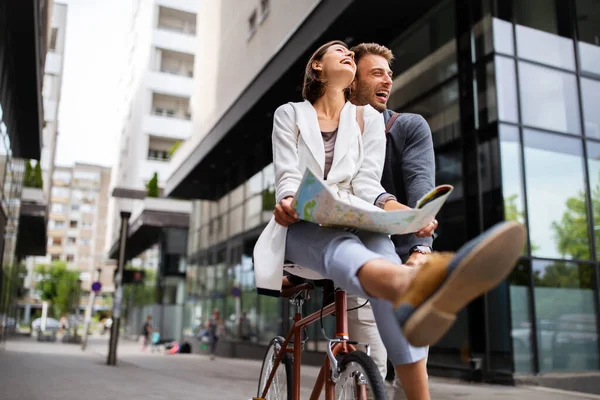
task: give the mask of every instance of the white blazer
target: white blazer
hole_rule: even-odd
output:
[[[341,111],[332,165],[326,183],[342,200],[350,201],[355,196],[371,204],[385,191],[380,182],[385,158],[386,144],[384,121],[380,113],[368,105],[364,107],[364,129],[362,136],[356,117],[356,107],[348,101]],[[309,101],[295,103],[288,103],[281,106],[275,112],[272,138],[277,202],[288,195],[296,193],[305,170],[309,168],[316,175],[324,177],[325,151],[316,111]],[[253,254],[254,262],[255,280],[259,293],[274,295],[278,296],[281,289],[284,263],[287,229],[276,223],[273,216],[256,243]],[[291,273],[311,279],[324,279],[309,269],[297,266],[290,270]]]

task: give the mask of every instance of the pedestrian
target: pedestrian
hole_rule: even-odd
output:
[[[152,317],[151,315],[148,315],[144,324],[141,331],[139,339],[141,347],[141,351],[146,351],[147,346],[149,341],[149,339],[152,333],[152,327],[151,323]]]
[[[210,356],[211,360],[214,360],[216,356],[216,347],[219,339],[222,333],[223,327],[223,322],[221,318],[220,311],[218,308],[215,308],[212,315],[206,323],[206,328],[208,332],[210,341]]]

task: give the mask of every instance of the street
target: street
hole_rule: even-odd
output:
[[[60,343],[42,343],[27,338],[13,339],[5,344],[4,350],[0,350],[0,386],[3,400],[71,400],[140,399],[149,400],[157,399],[247,400],[255,394],[261,362],[254,360],[230,359],[221,358],[211,362],[207,356],[187,354],[175,355],[165,355],[157,353],[141,353],[136,343],[124,340],[120,340],[117,367],[106,366],[107,339],[92,337],[87,352],[82,352],[80,346]],[[598,396],[533,387],[511,387],[483,385],[431,378],[432,399],[484,399],[493,398],[499,400],[509,399],[556,400],[579,399],[600,399]],[[318,371],[315,367],[303,367],[303,384],[302,397],[308,399],[312,382]]]

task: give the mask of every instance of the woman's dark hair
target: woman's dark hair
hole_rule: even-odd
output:
[[[329,48],[335,45],[340,45],[347,49],[349,48],[343,41],[335,40],[326,43],[321,46],[313,53],[305,67],[304,79],[302,91],[302,98],[312,103],[324,95],[326,88],[326,82],[321,79],[319,72],[313,69],[312,66],[313,62],[320,61]],[[347,101],[350,97],[350,88],[347,88],[344,92]]]

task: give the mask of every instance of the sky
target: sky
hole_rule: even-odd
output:
[[[130,0],[57,0],[58,3],[68,4],[64,67],[59,114],[59,130],[56,163],[60,165],[71,165],[77,162],[82,162],[110,166],[115,162],[118,149],[118,134],[120,130],[120,122],[117,118],[117,106],[121,103],[117,87],[126,55],[126,35],[128,28]]]

